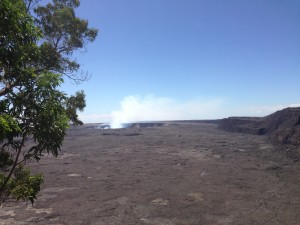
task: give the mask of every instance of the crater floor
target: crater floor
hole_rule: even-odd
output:
[[[65,139],[63,148],[57,159],[47,155],[38,163],[32,163],[33,170],[44,173],[45,181],[37,200],[34,205],[23,203],[7,203],[0,210],[0,225],[27,225],[31,224],[72,225],[198,225],[238,225],[299,225],[300,217],[300,165],[286,157],[285,151],[280,151],[264,137],[247,134],[231,133],[217,129],[217,125],[210,123],[180,122],[171,122],[158,127],[133,128],[110,130],[94,129],[94,125],[87,125],[70,129]]]

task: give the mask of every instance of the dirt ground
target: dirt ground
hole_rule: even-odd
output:
[[[31,224],[74,225],[219,225],[300,225],[300,165],[286,157],[285,151],[280,151],[263,136],[234,133],[218,130],[216,124],[180,122],[182,123],[170,123],[160,127],[105,130],[96,129],[91,124],[71,129],[65,139],[63,150],[58,158],[47,157],[32,165],[33,169],[44,173],[45,181],[35,205],[23,203],[8,203],[0,209],[0,225],[27,225]]]

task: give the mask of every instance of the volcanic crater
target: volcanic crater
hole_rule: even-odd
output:
[[[7,202],[0,210],[0,225],[27,225],[31,224],[72,225],[198,225],[251,225],[255,224],[274,225],[298,225],[300,220],[300,166],[295,158],[288,157],[291,148],[296,154],[299,149],[299,109],[289,108],[263,118],[231,118],[215,121],[175,121],[144,123],[137,123],[125,129],[95,129],[99,124],[89,124],[69,129],[62,150],[57,158],[46,156],[38,163],[33,162],[29,165],[34,171],[44,173],[45,180],[37,200],[34,204]]]

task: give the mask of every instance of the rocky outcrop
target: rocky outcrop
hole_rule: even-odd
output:
[[[223,119],[219,122],[219,128],[225,130],[233,132],[237,132],[248,133],[258,135],[269,135],[271,139],[278,143],[285,144],[300,145],[300,107],[295,108],[287,108],[276,112],[272,114],[265,117],[257,118],[259,117],[231,117]]]
[[[266,129],[261,125],[261,118],[253,117],[231,117],[224,119],[220,120],[219,124],[219,128],[227,131],[234,132],[246,133],[258,135],[261,135],[266,133]]]

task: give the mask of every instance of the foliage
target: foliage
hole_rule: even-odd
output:
[[[11,195],[14,199],[18,200],[22,199],[23,201],[28,200],[33,204],[39,191],[40,191],[40,186],[43,182],[43,178],[42,174],[32,175],[31,174],[29,169],[26,169],[22,166],[20,166],[14,170],[14,179],[9,179],[9,180],[6,185],[7,187],[4,192],[3,190],[2,196],[1,196],[3,200]],[[5,176],[2,174],[0,174],[0,185],[3,185],[4,179],[5,181]]]
[[[46,59],[41,62],[43,66],[64,74],[72,79],[76,82],[80,82],[86,79],[84,75],[80,77],[72,75],[79,69],[79,64],[74,60],[70,59],[70,55],[76,50],[84,48],[87,43],[95,40],[97,33],[97,29],[88,28],[88,22],[75,16],[74,8],[78,7],[80,3],[78,0],[53,0],[54,4],[49,4],[36,8],[35,11],[38,17],[36,23],[42,32],[44,40],[45,40],[41,47],[41,50]]]
[[[40,189],[43,179],[41,174],[33,175],[28,168],[25,168],[26,163],[33,159],[39,160],[45,152],[57,156],[63,142],[64,137],[71,121],[74,125],[83,124],[78,118],[77,111],[85,108],[85,95],[83,91],[76,92],[74,96],[69,97],[60,90],[60,85],[64,82],[63,77],[71,78],[76,83],[84,81],[87,77],[78,72],[80,65],[72,57],[73,52],[80,49],[85,49],[86,44],[95,40],[97,33],[96,29],[89,28],[87,21],[76,17],[75,10],[81,3],[77,0],[55,0],[45,6],[38,6],[31,10],[32,4],[37,0],[0,0],[0,7],[0,203],[10,198],[26,200],[33,202]],[[35,19],[31,13],[34,12]]]

